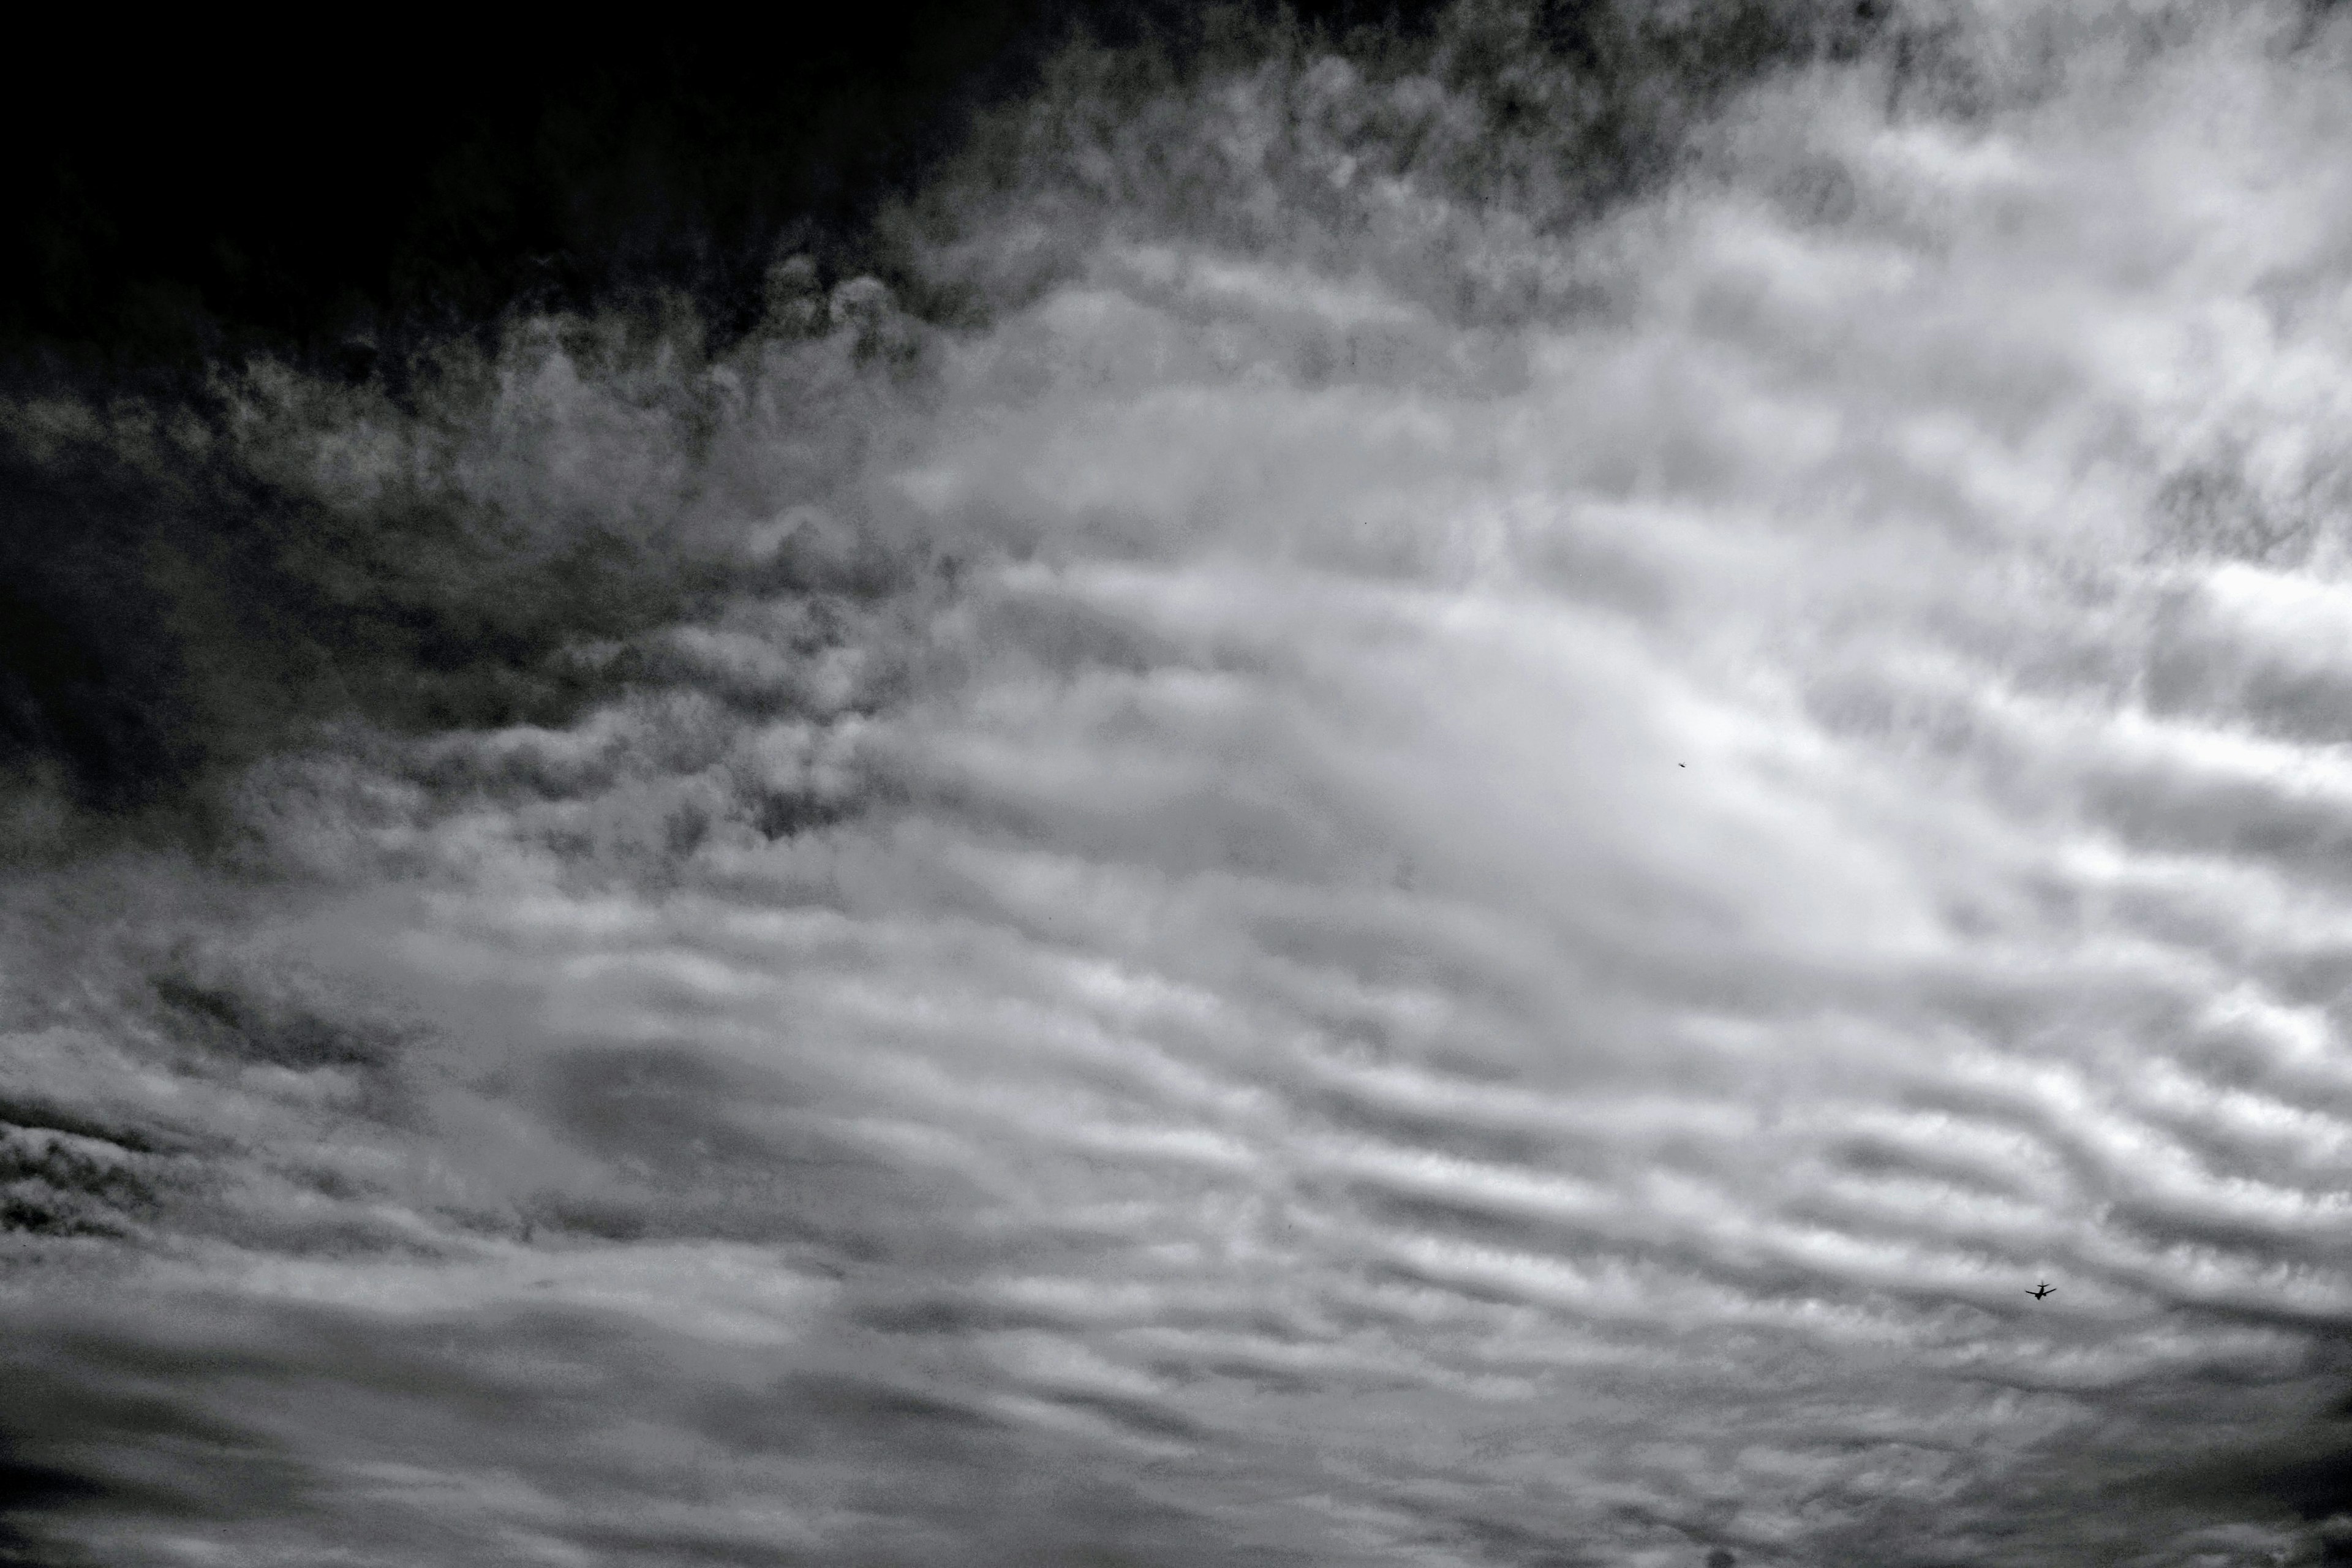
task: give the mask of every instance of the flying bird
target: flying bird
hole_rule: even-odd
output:
[[[2042,1299],[2053,1292],[2055,1288],[2050,1286],[2045,1282],[2041,1282],[2038,1289],[2024,1292],[2038,1300]]]

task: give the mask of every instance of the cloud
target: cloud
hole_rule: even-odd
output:
[[[2335,34],[2290,50],[2294,16],[2253,6],[2149,31],[2118,11],[1953,13],[1927,64],[1843,45],[1641,111],[1681,161],[1588,187],[1563,170],[1626,105],[1571,112],[1576,70],[1510,61],[1505,13],[1473,7],[1402,74],[1279,49],[1184,80],[1082,54],[929,201],[957,226],[919,259],[992,310],[950,331],[861,284],[727,351],[627,321],[529,323],[413,411],[261,372],[236,390],[242,462],[343,526],[421,507],[499,569],[459,583],[435,534],[381,534],[469,683],[525,668],[553,698],[441,702],[429,641],[343,655],[409,695],[342,706],[238,766],[221,795],[241,860],[123,852],[17,894],[0,1154],[21,1205],[6,1310],[45,1531],[157,1562],[199,1502],[247,1557],[466,1560],[1473,1563],[2244,1561],[2319,1548],[2346,1296],[2336,736],[2341,553],[2329,524],[2343,279]]]

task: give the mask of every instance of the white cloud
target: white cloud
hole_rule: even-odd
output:
[[[1145,196],[1039,241],[1026,192],[970,200],[946,271],[1063,245],[1061,281],[928,353],[912,383],[818,346],[755,342],[708,378],[683,359],[518,341],[447,430],[278,396],[273,451],[348,497],[434,458],[524,518],[586,508],[739,563],[733,604],[633,645],[645,688],[577,721],[357,745],[270,796],[275,832],[338,881],[289,920],[248,899],[220,920],[224,997],[309,972],[320,1028],[384,1014],[415,1031],[390,1065],[173,1058],[189,1020],[14,1033],[0,1090],[120,1112],[0,1144],[19,1183],[193,1157],[110,1140],[138,1118],[210,1133],[219,1193],[158,1210],[172,1244],[127,1284],[114,1353],[158,1337],[189,1279],[256,1313],[299,1301],[325,1321],[464,1322],[522,1357],[533,1311],[584,1325],[583,1373],[524,1377],[576,1412],[541,1470],[467,1494],[467,1516],[561,1557],[583,1492],[713,1466],[677,1528],[911,1558],[957,1532],[1046,1562],[1132,1503],[1158,1560],[1439,1562],[1893,1560],[2084,1561],[2063,1500],[2144,1470],[2226,1468],[2198,1391],[2246,1430],[2303,1431],[2351,1303],[2341,991],[2345,556],[2322,499],[2341,456],[2344,128],[2319,57],[2261,47],[2254,21],[2208,21],[2147,58],[2077,38],[2059,82],[2026,70],[2035,11],[1961,32],[2040,85],[1958,110],[1886,105],[1883,59],[1772,79],[1702,132],[1690,172],[1574,235],[1280,119],[1274,68],[1156,131],[1233,166],[1249,242],[1165,219]],[[2265,1471],[2196,1518],[2115,1522],[2132,1551],[2255,1554],[2303,1526]],[[1250,208],[1285,134],[1360,229]],[[2305,510],[2308,549],[2257,551],[2180,500],[2194,476],[2230,507]],[[446,1506],[449,1472],[416,1458],[441,1412],[391,1440],[424,1472],[366,1471],[395,1510]],[[1322,68],[1296,90],[1381,114],[1420,92]],[[1443,303],[1454,277],[1530,279],[1520,319]],[[864,544],[899,563],[958,552],[958,577],[854,580]],[[692,486],[674,405],[688,392],[721,411]],[[319,1416],[301,1451],[336,1475],[359,1438]],[[331,1397],[335,1371],[302,1362],[296,1403]],[[191,1408],[237,1413],[237,1392],[189,1383]],[[773,1433],[801,1407],[834,1453]],[[489,1374],[448,1363],[450,1411]]]

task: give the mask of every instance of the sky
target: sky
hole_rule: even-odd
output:
[[[258,357],[213,371],[211,424],[155,401],[16,395],[0,412],[16,461],[184,508],[282,505],[268,566],[307,598],[160,598],[200,700],[156,746],[198,745],[215,794],[203,834],[98,833],[67,769],[20,768],[6,798],[21,865],[0,890],[0,1561],[37,1564],[767,1564],[1332,1568],[2315,1564],[2352,1559],[2352,37],[2343,17],[2276,5],[2030,0],[1770,11],[1772,53],[1701,8],[1638,9],[1606,68],[1562,62],[1523,12],[1473,0],[1409,48],[1264,27],[1184,69],[1078,46],[880,218],[894,280],[777,258],[756,329],[720,342],[683,304],[511,316],[495,342],[433,347],[402,387]]]

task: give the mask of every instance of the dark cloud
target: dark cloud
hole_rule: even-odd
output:
[[[4,560],[10,596],[6,744],[18,769],[53,760],[84,804],[110,812],[156,805],[304,737],[303,724],[350,713],[404,730],[543,721],[575,711],[595,685],[555,658],[567,640],[660,623],[676,604],[677,577],[626,542],[590,526],[570,541],[514,542],[480,520],[453,517],[426,499],[343,516],[259,480],[211,449],[222,432],[191,421],[187,450],[165,446],[140,463],[100,432],[34,454],[18,421],[0,482],[11,520]]]
[[[78,1550],[41,1530],[42,1520],[98,1504],[108,1496],[108,1489],[92,1479],[64,1469],[26,1462],[16,1456],[13,1443],[0,1437],[0,1561],[17,1568],[82,1568],[89,1560]]]

